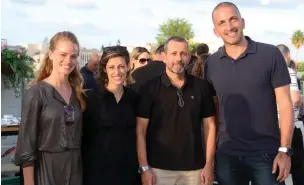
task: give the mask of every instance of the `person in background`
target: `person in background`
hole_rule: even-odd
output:
[[[153,61],[149,62],[148,64],[133,71],[132,75],[133,83],[131,86],[133,90],[138,91],[138,90],[141,85],[157,76],[158,76],[165,72],[165,65],[163,61],[164,59],[164,45],[160,45],[156,50],[153,56]]]
[[[88,62],[84,67],[82,67],[80,71],[83,76],[84,80],[84,89],[92,89],[96,87],[96,81],[94,77],[94,72],[95,74],[97,67],[98,69],[98,64],[100,60],[100,56],[96,53],[92,53],[91,57]]]
[[[120,46],[106,47],[101,59],[101,62],[97,71],[97,87],[86,92],[85,100],[87,107],[83,115],[83,144],[82,151],[83,157],[84,185],[140,185],[140,176],[137,172],[138,165],[136,151],[136,120],[137,94],[130,89],[124,86],[128,76],[129,70],[129,54]]]
[[[199,63],[198,65],[202,67],[200,68],[203,68],[203,60],[205,60],[209,54],[209,48],[207,44],[203,43],[200,43],[195,50],[195,53],[193,57],[192,55],[189,64],[187,66],[187,70],[190,74],[194,74],[193,73],[194,68],[196,68],[196,75],[198,75],[198,69],[197,63]],[[199,78],[202,78],[202,76],[199,76]]]
[[[160,61],[163,62],[164,58],[164,45],[161,45],[157,47],[153,55],[152,60],[156,62],[156,61]]]
[[[150,52],[147,49],[143,47],[137,47],[135,48],[134,48],[131,54],[130,69],[132,74],[136,69],[137,69],[146,65],[150,62],[151,62]]]
[[[299,110],[302,103],[300,91],[297,80],[296,71],[290,67],[288,67],[288,69],[290,76],[291,80],[290,89],[291,99],[293,103],[294,109],[294,122],[295,124],[293,138],[292,142],[293,154],[291,157],[291,171],[292,175],[293,185],[303,185],[304,183],[304,147],[303,143],[304,133],[304,126],[302,121],[298,120],[299,114],[300,114]],[[290,56],[290,52],[289,48],[285,45],[281,44],[277,46],[281,52],[288,66],[292,66]]]
[[[256,42],[249,37],[244,35],[245,22],[237,6],[230,2],[223,2],[216,5],[212,12],[212,19],[214,26],[214,33],[223,40],[224,44],[218,51],[208,57],[205,63],[204,74],[204,78],[209,81],[210,86],[213,90],[214,99],[219,109],[219,123],[218,143],[216,157],[216,179],[220,185],[242,185],[249,184],[249,180],[254,185],[283,185],[290,172],[292,149],[291,147],[294,127],[293,116],[293,106],[291,101],[289,85],[291,81],[284,58],[277,47],[269,44]],[[278,123],[278,109],[280,114],[280,126]]]
[[[197,77],[203,79],[204,75],[204,65],[205,61],[209,55],[209,48],[207,44],[201,43],[197,48],[196,55],[198,58],[194,64],[192,71],[192,74]]]
[[[23,168],[24,185],[82,185],[82,163],[81,154],[82,116],[82,112],[85,108],[85,103],[82,97],[82,78],[78,67],[79,43],[75,35],[70,32],[64,31],[54,35],[50,41],[49,52],[48,52],[32,86],[27,92],[23,100],[20,126],[15,157],[15,163]]]
[[[200,56],[209,54],[209,46],[207,44],[203,43],[202,43],[198,45],[196,50],[195,55],[196,57],[200,57]]]
[[[296,63],[292,60],[291,59],[288,65],[288,67],[289,67],[295,71],[296,75],[297,75],[297,67]],[[302,89],[302,85],[300,80],[297,76],[297,81],[300,92]]]

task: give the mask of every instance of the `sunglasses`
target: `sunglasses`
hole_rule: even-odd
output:
[[[74,112],[74,107],[70,105],[66,105],[65,107],[64,105],[65,115],[65,124],[68,126],[73,126],[74,124],[74,120],[75,122],[74,118],[74,114],[75,110]]]
[[[123,52],[127,51],[127,47],[123,46],[111,46],[103,48],[103,52]]]
[[[140,58],[142,59],[138,59],[141,64],[143,64],[147,62],[147,63],[151,62],[151,59],[147,58]]]
[[[182,109],[184,107],[184,103],[182,90],[181,89],[177,89],[178,103],[178,104]]]

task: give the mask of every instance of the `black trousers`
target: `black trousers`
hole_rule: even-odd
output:
[[[292,175],[293,185],[304,185],[304,153],[303,136],[301,130],[297,128],[295,128],[294,131],[292,143],[292,147],[294,152],[293,156],[291,158],[291,173]]]

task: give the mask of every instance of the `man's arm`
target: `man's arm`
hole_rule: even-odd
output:
[[[214,103],[216,110],[215,120],[216,126],[216,133],[218,133],[219,129],[219,123],[220,125],[219,118],[220,120],[219,115],[219,104],[217,96],[213,96]]]
[[[139,166],[143,167],[144,166],[148,166],[147,156],[146,147],[146,133],[149,121],[149,119],[138,117],[137,118],[137,124],[136,128],[137,140],[137,151]]]
[[[211,165],[213,169],[214,165],[214,160],[216,144],[216,130],[217,130],[215,118],[213,115],[212,117],[208,117],[203,119],[203,124],[205,140],[206,148],[206,165]]]
[[[202,109],[201,115],[203,119],[203,123],[204,135],[206,147],[206,161],[205,166],[201,172],[201,183],[204,184],[213,184],[214,178],[214,167],[216,144],[217,125],[215,120],[216,114],[216,110],[214,102],[215,93],[211,93],[210,90],[209,85],[207,81],[204,81],[203,85],[203,94]]]
[[[296,74],[296,72],[294,70],[290,69],[289,68],[290,80],[291,78],[290,91],[292,103],[295,107],[299,107],[302,104],[300,92],[300,89],[298,85],[298,80]]]
[[[300,92],[298,91],[291,90],[291,99],[293,104],[298,107],[302,104]]]
[[[278,105],[279,113],[280,126],[281,134],[281,146],[284,147],[291,147],[291,145],[293,134],[294,123],[293,119],[294,119],[292,102],[291,101],[290,90],[289,85],[286,85],[281,87],[275,88],[275,92],[276,100]]]

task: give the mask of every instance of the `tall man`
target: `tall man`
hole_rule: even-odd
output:
[[[180,37],[175,36],[168,39],[164,48],[165,53],[164,60],[166,67],[165,73],[149,81],[140,88],[139,93],[140,97],[138,109],[137,126],[137,142],[139,166],[139,171],[142,175],[142,183],[145,185],[187,185],[213,184],[213,176],[215,145],[216,131],[215,118],[214,120],[215,109],[212,96],[208,88],[208,83],[193,76],[186,73],[185,68],[189,60],[189,50],[187,41]],[[203,122],[206,146],[206,153],[203,152],[201,136],[201,126]]]
[[[243,185],[248,184],[251,180],[253,185],[281,185],[288,176],[290,169],[290,156],[292,153],[291,145],[293,130],[293,111],[289,89],[290,79],[287,67],[283,57],[278,48],[272,45],[256,42],[242,33],[245,26],[245,22],[238,9],[233,3],[228,2],[224,2],[217,5],[214,9],[212,15],[214,26],[214,33],[223,40],[224,44],[217,52],[207,58],[205,69],[205,76],[211,85],[215,89],[216,95],[215,101],[219,103],[219,116],[220,128],[219,130],[216,172],[219,184],[224,185]],[[280,128],[279,128],[277,112],[277,104],[280,115]]]

